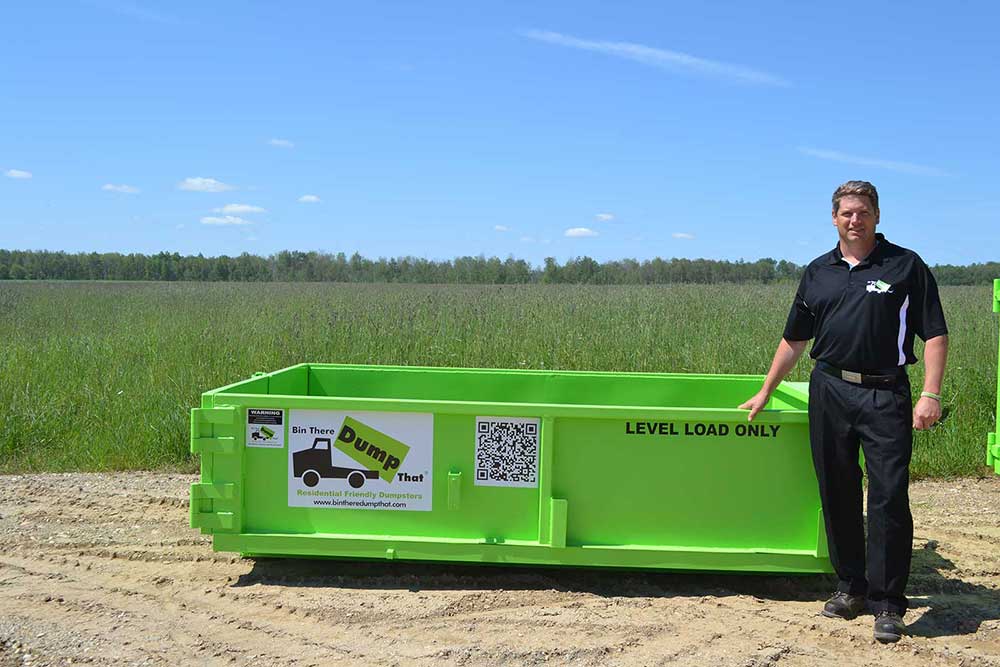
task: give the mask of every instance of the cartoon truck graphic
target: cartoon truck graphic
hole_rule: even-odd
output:
[[[293,453],[293,466],[294,476],[301,478],[306,487],[313,487],[317,485],[321,478],[346,479],[352,488],[361,488],[367,479],[378,479],[379,475],[378,470],[371,470],[333,466],[331,462],[331,438],[325,437],[315,438],[311,448],[298,451]]]
[[[262,426],[258,429],[253,431],[251,435],[253,440],[268,440],[274,437],[275,431],[266,426]]]

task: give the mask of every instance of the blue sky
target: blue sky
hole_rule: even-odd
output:
[[[209,3],[93,0],[8,4],[0,26],[0,248],[267,255],[283,248],[384,256],[514,255],[538,264],[544,257],[757,259],[766,256],[806,262],[835,244],[828,199],[836,185],[848,179],[870,179],[881,192],[882,233],[934,263],[969,263],[1000,259],[999,141],[1000,55],[995,36],[1000,14],[995,3],[841,2],[833,8],[802,2],[519,2]]]

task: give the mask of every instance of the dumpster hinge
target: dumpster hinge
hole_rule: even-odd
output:
[[[239,503],[239,486],[234,483],[195,483],[190,486],[190,527],[195,528],[201,528],[207,532],[224,531],[231,531],[237,528],[236,519]]]
[[[234,406],[222,406],[211,408],[192,408],[192,418],[205,423],[225,425],[233,425],[236,421],[238,409]]]
[[[214,453],[225,454],[235,453],[235,440],[232,427],[236,425],[237,415],[237,408],[230,406],[211,408],[194,408],[191,412],[191,452],[198,454]],[[223,435],[227,430],[229,435]]]
[[[221,483],[217,484],[207,483],[196,483],[191,485],[191,492],[190,496],[192,500],[207,499],[232,499],[235,494],[236,485],[233,483]]]
[[[235,518],[233,512],[200,512],[198,513],[192,513],[190,524],[192,528],[199,528],[206,529],[210,531],[231,531],[235,525]]]
[[[201,479],[190,487],[190,525],[206,533],[217,532],[238,532],[242,527],[240,490],[241,470],[241,450],[237,445],[243,442],[238,418],[242,410],[234,406],[220,406],[211,408],[196,408],[191,411],[191,451],[201,456]]]
[[[230,454],[234,453],[236,449],[235,440],[234,436],[217,436],[213,437],[191,437],[191,452],[199,454],[215,453],[224,454]]]
[[[998,443],[998,433],[989,433],[987,438],[986,457],[986,465],[993,467],[996,473],[1000,475],[1000,443]]]

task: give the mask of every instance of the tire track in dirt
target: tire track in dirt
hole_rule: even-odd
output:
[[[872,642],[870,615],[848,622],[825,619],[817,611],[833,585],[829,577],[739,576],[347,561],[248,559],[211,551],[211,539],[187,528],[187,492],[193,476],[135,473],[116,475],[36,475],[0,477],[0,666],[85,664],[106,665],[434,665],[738,665],[742,667],[809,665],[830,661],[842,665],[1000,666],[1000,478],[916,483],[911,488],[916,529],[910,591],[913,609],[907,618],[914,635],[889,648]]]

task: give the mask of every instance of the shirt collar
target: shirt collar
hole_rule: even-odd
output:
[[[880,257],[885,244],[888,243],[885,239],[884,235],[880,233],[875,233],[875,245],[867,257],[861,260],[858,265],[859,266],[870,263],[875,263]],[[844,261],[843,255],[840,249],[839,242],[828,255],[828,264],[837,264]]]

